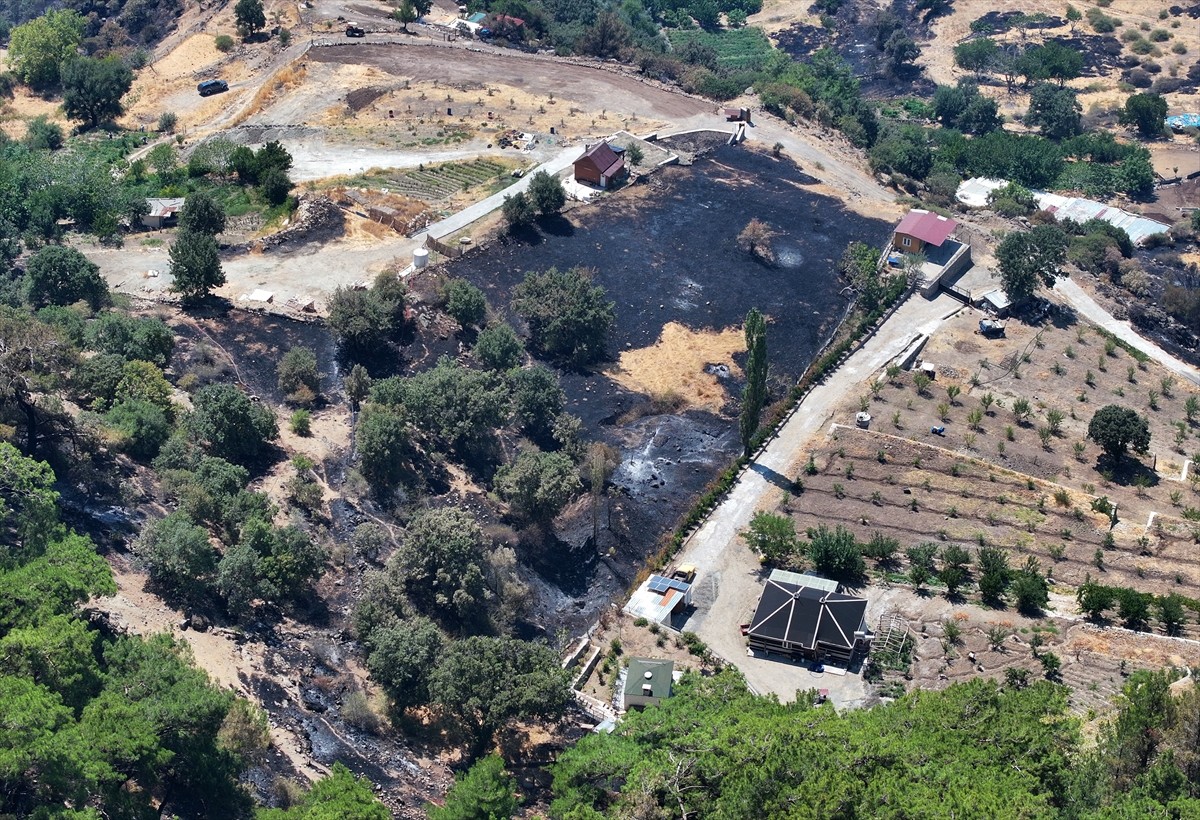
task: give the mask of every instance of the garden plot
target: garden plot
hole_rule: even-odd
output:
[[[1200,648],[1163,637],[1102,628],[1083,622],[1062,618],[1030,618],[1011,611],[998,611],[961,601],[951,602],[940,596],[920,595],[905,587],[875,585],[866,591],[870,603],[869,618],[885,611],[901,616],[911,638],[908,650],[876,678],[877,694],[889,698],[911,689],[942,689],[954,683],[978,677],[994,678],[1011,685],[1050,677],[1069,686],[1072,709],[1082,714],[1111,708],[1111,699],[1120,692],[1129,675],[1138,670],[1200,663]]]
[[[902,549],[921,542],[1002,547],[1017,567],[1033,556],[1063,596],[1058,608],[1074,612],[1074,590],[1087,579],[1156,595],[1176,594],[1200,599],[1200,498],[1187,453],[1195,450],[1200,401],[1191,385],[1174,382],[1166,371],[1081,324],[1033,327],[1010,321],[1007,338],[988,342],[971,330],[979,317],[963,314],[948,321],[925,348],[924,358],[938,367],[936,380],[929,383],[911,373],[882,373],[863,386],[863,395],[840,413],[847,426],[837,425],[817,448],[800,476],[804,490],[781,503],[802,530],[818,523],[843,524],[864,542],[876,531],[898,539]],[[1150,454],[1112,465],[1085,435],[1093,412],[1109,403],[1131,408],[1148,419],[1152,437]],[[852,427],[854,415],[864,408],[875,417],[868,431]],[[903,581],[899,566],[879,568],[887,578]],[[1192,611],[1183,634],[1200,635]],[[932,427],[944,427],[944,436],[930,433]]]

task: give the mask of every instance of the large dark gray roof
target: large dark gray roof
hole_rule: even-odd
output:
[[[777,580],[769,580],[764,589],[747,634],[814,650],[818,642],[831,646],[853,649],[855,643],[855,632],[863,628],[867,603],[866,599],[825,590],[802,586]]]

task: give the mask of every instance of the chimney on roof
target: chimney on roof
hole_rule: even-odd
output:
[[[652,696],[653,689],[651,683],[646,683],[642,685],[642,692],[643,696],[648,697]]]

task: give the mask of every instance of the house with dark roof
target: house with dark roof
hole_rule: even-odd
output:
[[[671,696],[674,679],[674,661],[642,658],[630,658],[621,697],[622,708],[627,711],[631,708],[654,705]]]
[[[574,163],[574,177],[577,182],[587,183],[606,189],[610,183],[622,177],[626,172],[624,157],[616,152],[607,142],[603,141],[587,149]]]
[[[832,591],[824,584],[814,587],[773,577],[766,584],[754,615],[746,631],[750,650],[779,653],[795,658],[849,666],[857,656],[865,654],[873,637],[866,624],[867,599]]]

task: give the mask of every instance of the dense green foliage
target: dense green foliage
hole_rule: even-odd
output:
[[[507,820],[515,815],[519,805],[516,795],[517,784],[513,778],[505,772],[503,758],[493,754],[480,759],[465,773],[457,777],[442,806],[429,806],[428,811],[429,820]]]
[[[94,127],[114,120],[124,112],[122,99],[132,86],[133,73],[119,58],[112,56],[99,59],[81,56],[67,61],[62,68],[63,102],[64,113],[70,118],[81,121],[84,128]]]
[[[194,413],[188,419],[189,430],[212,454],[238,464],[252,465],[264,456],[271,442],[279,434],[274,414],[267,408],[251,400],[244,391],[232,385],[209,385],[199,389],[193,398]]]
[[[497,472],[495,479],[495,486],[501,497],[508,501],[515,513],[522,519],[538,522],[551,521],[582,488],[573,460],[563,453],[551,453],[530,449],[522,452],[514,461]]]
[[[548,215],[557,213],[562,210],[566,202],[566,194],[561,181],[557,176],[552,176],[544,171],[539,171],[532,176],[527,190],[527,197],[531,205],[542,215]]]
[[[1055,226],[1039,225],[1029,231],[1016,231],[1008,233],[996,248],[996,255],[999,265],[1001,286],[1010,300],[1015,303],[1032,296],[1040,286],[1052,287],[1057,278],[1064,275],[1061,266],[1066,257],[1068,243],[1064,232]]]
[[[255,815],[256,820],[390,820],[392,813],[376,799],[370,783],[364,779],[356,777],[340,762],[333,765],[329,775],[319,780],[299,803],[286,809],[260,809]]]
[[[787,560],[800,550],[794,523],[786,516],[760,511],[752,517],[748,529],[741,534],[751,548],[762,555],[764,560],[773,563],[779,563]]]
[[[607,300],[607,294],[603,287],[592,284],[590,275],[582,267],[563,271],[552,268],[542,273],[527,272],[523,282],[514,289],[513,309],[528,323],[532,347],[540,352],[578,366],[597,362],[605,356],[608,334],[615,320],[613,302]]]
[[[498,374],[465,368],[449,357],[442,357],[432,369],[407,377],[393,377],[376,382],[371,391],[372,401],[385,405],[404,408],[410,421],[424,433],[451,448],[465,451],[489,441],[495,429],[503,424],[509,412],[509,398],[505,384]]]
[[[751,309],[745,319],[743,328],[747,351],[746,382],[742,395],[742,407],[739,419],[739,427],[744,455],[747,459],[751,453],[750,447],[760,424],[762,411],[767,402],[767,356],[766,325],[762,314],[756,309]]]
[[[473,351],[474,356],[485,367],[492,370],[506,371],[517,366],[524,355],[524,346],[510,325],[503,321],[490,326],[479,333]]]
[[[57,494],[49,487],[55,478],[47,466],[23,457],[10,445],[0,443],[0,538],[4,545],[0,567],[0,698],[5,716],[0,733],[0,814],[25,817],[151,816],[151,807],[168,802],[181,817],[245,816],[250,800],[236,782],[242,761],[221,739],[221,728],[232,713],[233,696],[215,687],[192,663],[186,646],[167,636],[109,638],[91,630],[77,615],[74,607],[91,596],[116,592],[109,569],[87,538],[68,532],[57,520]]]
[[[217,242],[212,235],[184,229],[179,231],[169,251],[170,271],[173,278],[171,289],[180,294],[185,301],[196,301],[208,296],[213,289],[226,283],[225,275],[220,260]]]
[[[1068,774],[1067,757],[1078,737],[1075,722],[1065,716],[1066,693],[1046,683],[1010,693],[985,680],[956,686],[940,693],[918,692],[890,705],[838,715],[832,708],[815,708],[807,696],[788,706],[749,694],[736,672],[726,671],[708,679],[687,676],[675,696],[653,710],[628,716],[613,734],[588,736],[561,757],[554,773],[554,816],[593,817],[619,813],[634,800],[664,809],[670,806],[698,816],[753,817],[796,816],[930,817],[971,816],[1012,817],[1045,815]],[[677,768],[670,760],[676,756],[689,762]]]
[[[1137,453],[1144,453],[1148,451],[1151,438],[1147,419],[1131,409],[1115,405],[1108,405],[1096,411],[1088,425],[1088,437],[1097,443],[1110,458],[1118,459],[1124,455],[1131,445]]]
[[[363,358],[378,354],[383,347],[405,328],[406,306],[406,292],[403,285],[394,274],[383,272],[376,277],[371,289],[365,290],[337,287],[330,298],[328,324],[351,356]]]
[[[914,692],[891,704],[839,714],[829,707],[813,707],[811,693],[788,705],[750,694],[735,671],[726,670],[710,678],[687,675],[672,698],[654,709],[628,715],[613,733],[589,735],[561,756],[555,767],[553,816],[576,818],[671,815],[742,818],[775,817],[1040,817],[1101,818],[1144,816],[1190,816],[1200,808],[1194,733],[1200,714],[1200,693],[1193,685],[1178,699],[1167,693],[1173,673],[1138,673],[1129,679],[1116,718],[1105,726],[1099,748],[1084,752],[1076,719],[1067,715],[1067,689],[1046,681],[1011,689],[983,679],[953,686],[941,692]]]
[[[1135,126],[1139,134],[1146,139],[1161,136],[1166,128],[1165,123],[1168,107],[1166,99],[1160,95],[1151,93],[1129,95],[1121,112],[1120,120],[1123,124]]]
[[[99,268],[76,249],[58,245],[49,245],[40,249],[29,259],[26,272],[29,302],[36,308],[46,304],[67,305],[84,300],[93,310],[107,303],[109,299],[108,287],[99,273]]]
[[[73,9],[47,11],[44,15],[14,28],[9,38],[8,59],[18,77],[35,91],[49,91],[60,83],[61,68],[69,59],[75,56],[76,49],[82,41],[85,28],[85,19]]]
[[[485,294],[478,287],[463,279],[451,279],[446,284],[443,290],[443,296],[446,302],[446,312],[464,327],[477,326],[481,325],[486,317],[487,305]]]

